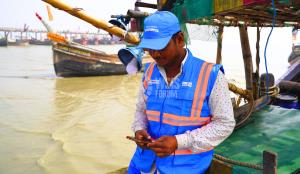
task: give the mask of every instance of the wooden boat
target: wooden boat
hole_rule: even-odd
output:
[[[7,46],[8,44],[7,38],[5,36],[4,38],[0,38],[0,46]]]
[[[29,40],[27,39],[18,39],[14,40],[8,40],[8,45],[11,46],[28,46],[29,44]]]
[[[90,48],[86,46],[75,43],[53,43],[53,59],[55,71],[57,76],[62,77],[69,77],[92,76],[117,75],[126,74],[126,70],[124,66],[116,54],[107,54],[104,52],[94,49]],[[153,60],[149,57],[143,60],[143,63],[151,62]]]
[[[72,42],[67,39],[63,36],[53,32],[50,26],[36,13],[36,15],[46,28],[48,32],[47,37],[53,41],[52,49],[53,51],[53,58],[54,68],[57,76],[62,77],[75,77],[94,76],[117,75],[122,75],[127,73],[126,69],[116,54],[108,54],[102,51],[97,50],[78,43]],[[144,58],[142,63],[146,63],[154,60],[148,56]]]
[[[47,39],[43,40],[40,40],[32,38],[29,40],[29,44],[32,45],[51,45],[52,44],[51,40]]]
[[[295,56],[295,59],[291,62],[294,62],[289,66],[287,71],[276,81],[276,86],[280,87],[280,92],[278,96],[276,96],[274,101],[273,102],[274,105],[276,105],[287,108],[291,109],[291,108],[300,110],[300,59]]]
[[[74,43],[70,44],[56,43],[53,46],[53,59],[55,71],[57,76],[62,77],[90,76],[113,75],[117,75],[126,74],[126,70],[122,64],[118,59],[117,55],[110,55],[100,51],[78,44]]]
[[[294,45],[292,49],[292,51],[288,58],[288,62],[291,64],[292,64],[298,60],[300,60],[300,45],[299,43],[295,45]]]

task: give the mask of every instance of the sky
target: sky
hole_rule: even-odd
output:
[[[48,17],[46,7],[46,3],[41,0],[0,0],[1,7],[0,14],[0,27],[10,27],[23,28],[24,24],[28,24],[30,29],[44,29],[43,26],[37,18],[36,19],[35,13],[37,12],[41,15],[44,20],[48,20]],[[109,20],[111,15],[115,15],[126,14],[128,9],[134,9],[134,4],[136,0],[60,0],[74,7],[83,8],[87,14],[96,18],[107,21]],[[91,31],[98,31],[95,27],[63,11],[57,9],[51,6],[52,13],[54,18],[54,20],[49,23],[54,30]],[[141,8],[141,11],[153,12],[154,9]],[[155,3],[157,0],[144,0],[143,2]]]

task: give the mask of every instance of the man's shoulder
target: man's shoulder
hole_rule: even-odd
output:
[[[214,66],[216,64],[211,62],[206,61],[203,59],[198,57],[192,56],[190,58],[190,65],[196,66],[200,66],[204,64],[204,63],[211,64]]]

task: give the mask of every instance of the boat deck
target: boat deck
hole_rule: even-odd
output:
[[[216,153],[231,159],[239,161],[258,164],[262,165],[262,154],[264,150],[272,151],[278,154],[278,173],[283,174],[290,174],[300,172],[300,110],[291,109],[287,109],[271,105],[266,107],[252,115],[252,121],[246,126],[236,131],[215,150]],[[237,166],[234,166],[234,173],[250,174],[261,173],[261,171]]]

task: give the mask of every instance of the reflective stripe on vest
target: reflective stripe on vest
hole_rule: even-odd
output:
[[[163,114],[163,120],[162,122],[169,125],[178,126],[201,126],[207,124],[211,121],[211,116],[201,117],[201,111],[202,109],[206,91],[208,86],[209,77],[212,69],[213,68],[213,64],[205,62],[204,62],[202,66],[198,77],[197,84],[194,94],[194,97],[192,105],[191,113],[190,117],[185,117],[183,116],[166,113]],[[146,110],[147,117],[149,121],[161,122],[160,121],[160,111]],[[154,67],[154,63],[151,63],[146,73],[144,83],[144,88],[147,89],[149,81],[151,80],[151,78],[153,71]]]
[[[206,62],[204,62],[201,68],[201,70],[198,77],[197,85],[195,91],[194,96],[191,113],[191,117],[201,117],[201,112],[203,104],[205,98],[205,94],[207,89],[208,84],[209,76],[211,72],[213,65]]]
[[[160,112],[158,111],[146,110],[146,113],[148,120],[153,121],[159,122],[160,120],[159,116],[160,118]]]
[[[151,78],[153,71],[155,63],[156,62],[152,62],[149,66],[146,73],[145,74],[145,78],[143,83],[144,89],[147,89],[148,88],[148,84]]]

